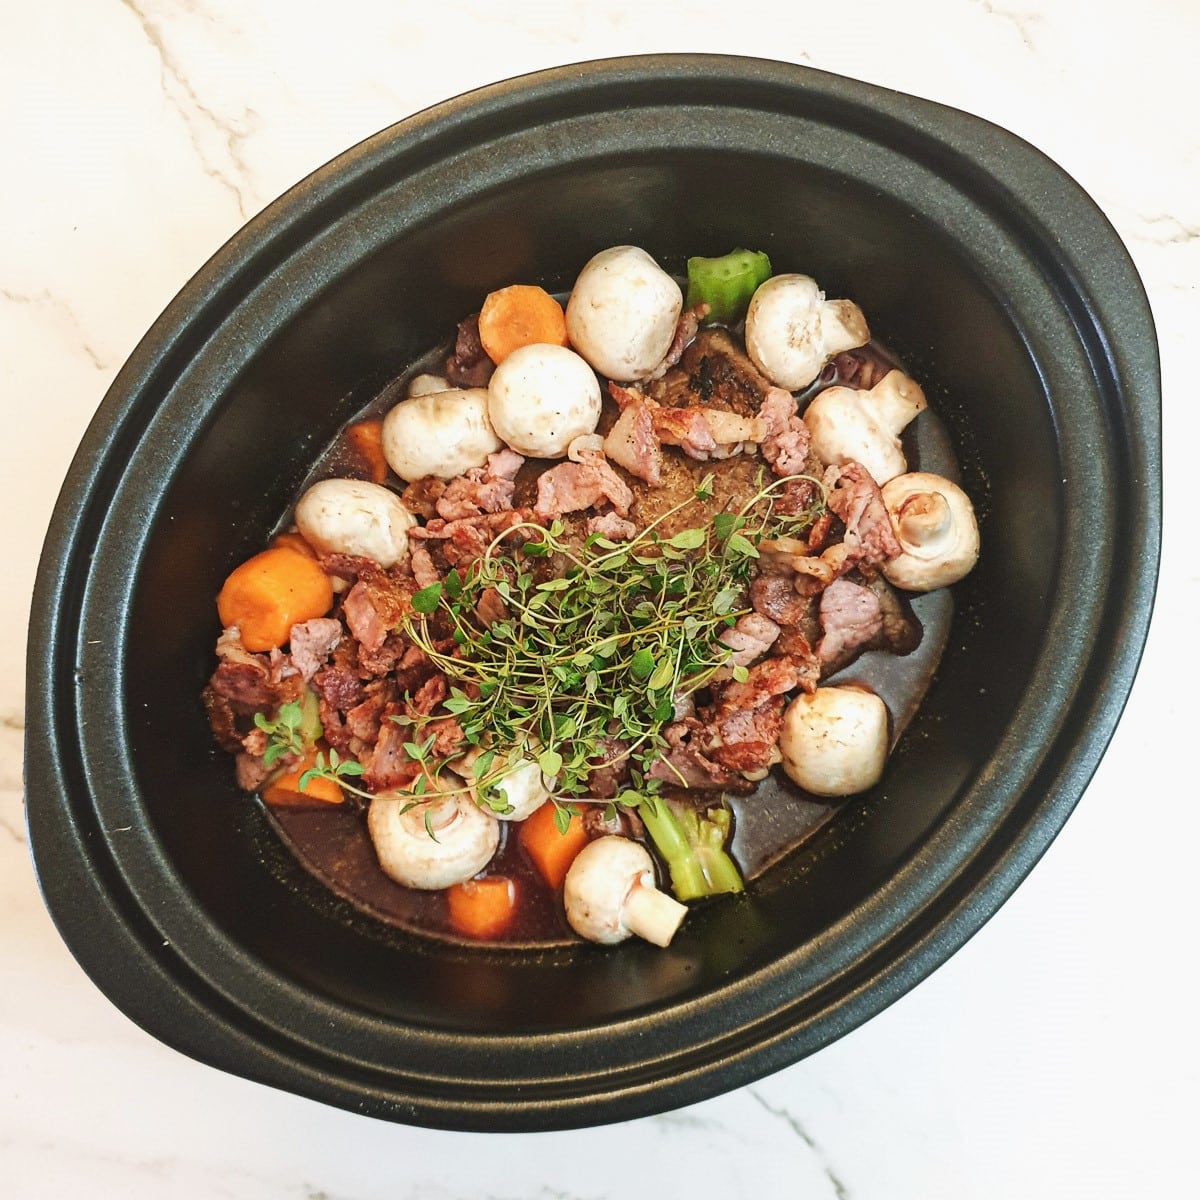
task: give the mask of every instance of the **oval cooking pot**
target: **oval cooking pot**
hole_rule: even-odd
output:
[[[142,341],[105,398],[72,465],[48,534],[34,599],[29,658],[27,793],[31,844],[46,902],[68,946],[111,1001],[162,1041],[224,1070],[382,1118],[461,1129],[546,1129],[626,1119],[705,1098],[792,1063],[871,1017],[942,962],[999,907],[1060,829],[1100,760],[1131,686],[1150,616],[1159,544],[1161,470],[1157,344],[1144,292],[1124,247],[1095,205],[1056,164],[1006,131],[955,110],[793,65],[715,56],[668,56],[583,63],[488,87],[409,118],[338,157],[256,217],[197,274]],[[227,571],[259,548],[319,453],[379,385],[446,335],[490,288],[525,280],[563,291],[597,248],[636,242],[674,271],[687,257],[749,245],[862,305],[876,333],[911,366],[951,433],[980,516],[984,555],[962,585],[943,665],[878,788],[849,802],[810,843],[767,872],[744,899],[698,908],[667,951],[644,945],[513,953],[439,945],[382,926],[323,890],[281,848],[257,807],[237,793],[229,760],[213,748],[199,699],[217,630],[213,599]]]

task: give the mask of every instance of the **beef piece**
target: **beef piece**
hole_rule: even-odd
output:
[[[651,425],[655,436],[663,444],[678,446],[688,457],[705,462],[719,449],[713,432],[703,411],[699,408],[669,408],[657,407],[650,411]]]
[[[623,388],[610,382],[608,386],[609,393],[621,409],[621,413],[605,439],[604,446],[606,454],[631,474],[656,487],[662,482],[663,458],[661,446],[653,425],[652,414],[659,407],[637,390]]]
[[[618,836],[636,840],[645,839],[645,826],[635,810],[627,807],[598,804],[582,804],[580,808],[584,828],[591,839],[607,836]]]
[[[265,658],[261,664],[221,660],[209,681],[209,687],[214,695],[228,703],[234,713],[247,716],[257,711],[268,711],[300,697],[304,684],[298,674],[280,680],[272,678]]]
[[[483,625],[487,626],[509,619],[510,613],[498,590],[494,587],[488,587],[481,593],[480,598],[475,607],[476,616]]]
[[[730,661],[734,666],[748,666],[763,656],[779,636],[780,628],[774,621],[758,612],[751,612],[738,618],[734,626],[721,634],[717,640],[734,651]]]
[[[842,577],[832,582],[822,593],[819,610],[823,634],[817,646],[817,653],[827,674],[849,662],[863,650],[877,645],[883,630],[882,612],[879,599],[872,591]]]
[[[697,748],[686,745],[671,750],[652,763],[647,773],[649,777],[677,786],[687,788],[726,790],[737,790],[744,781],[736,772],[725,767],[709,758]]]
[[[401,494],[401,500],[408,510],[426,520],[433,519],[437,514],[436,504],[446,490],[446,482],[434,476],[426,476],[409,484]]]
[[[478,314],[474,314],[459,322],[454,349],[445,361],[444,374],[448,382],[456,387],[469,388],[486,386],[495,368],[493,363],[483,348],[479,333]]]
[[[374,792],[406,787],[414,781],[421,772],[421,766],[410,759],[403,745],[411,739],[411,730],[385,718],[389,715],[399,715],[398,710],[394,713],[385,712],[377,738],[369,751],[359,757],[364,769],[362,778],[367,790]]]
[[[378,648],[371,650],[364,646],[359,647],[359,670],[362,678],[371,678],[389,674],[394,670],[407,651],[410,644],[405,636],[398,632],[392,632],[387,634],[383,642]]]
[[[512,508],[516,475],[525,459],[509,449],[488,456],[485,466],[472,468],[451,480],[435,505],[438,516],[448,522],[477,516],[483,513],[501,512]]]
[[[267,767],[260,756],[250,754],[243,751],[236,754],[235,759],[235,772],[237,784],[242,790],[250,792],[257,791],[267,779],[274,768],[274,763],[271,768]]]
[[[359,642],[362,649],[369,651],[379,650],[386,639],[388,631],[379,612],[372,603],[370,593],[366,583],[356,582],[342,601],[342,615],[351,633]]]
[[[628,744],[617,738],[605,738],[600,740],[601,756],[597,759],[589,761],[594,764],[588,776],[588,793],[591,797],[604,800],[616,797],[629,780]]]
[[[443,674],[439,673],[429,677],[405,700],[406,714],[413,718],[430,715],[449,694],[448,682]]]
[[[649,777],[678,787],[704,789],[716,789],[745,792],[751,790],[753,785],[736,772],[717,763],[704,752],[696,739],[703,727],[701,722],[692,717],[667,725],[662,732],[668,743],[668,750],[651,764],[647,772]]]
[[[861,464],[852,461],[840,466],[832,466],[827,469],[824,479],[828,492],[828,507],[846,526],[840,552],[835,547],[826,552],[826,556],[835,555],[840,574],[859,564],[877,564],[899,555],[901,550],[878,485]]]
[[[406,649],[395,667],[395,681],[401,695],[409,694],[417,690],[423,682],[436,672],[437,668],[424,651],[416,645],[410,645]]]
[[[363,687],[357,669],[341,665],[336,661],[313,675],[312,685],[318,696],[339,710],[345,711],[361,701],[363,693]]]
[[[722,765],[740,771],[759,771],[770,765],[781,734],[786,695],[800,684],[799,665],[786,658],[770,658],[750,668],[747,679],[713,686],[715,702],[706,712],[710,741],[705,749],[711,758]]]
[[[342,622],[332,618],[316,618],[292,626],[289,637],[289,647],[291,662],[305,681],[309,681],[328,659],[343,636]]]
[[[812,647],[812,642],[801,628],[793,626],[781,626],[780,635],[773,648],[776,657],[787,657],[796,666],[799,688],[810,694],[815,691],[821,679],[822,671],[821,662]]]
[[[609,512],[601,515],[588,518],[586,522],[585,529],[588,534],[594,533],[614,541],[633,539],[637,532],[637,526],[632,522],[619,516],[614,512]]]
[[[323,571],[329,576],[351,581],[357,580],[360,575],[370,577],[378,573],[383,569],[374,560],[361,556],[338,553],[319,555],[318,562]]]
[[[318,713],[322,726],[325,740],[329,745],[343,754],[351,752],[351,732],[344,723],[342,711],[322,697],[318,703]]]
[[[378,651],[383,645],[389,631],[399,624],[403,616],[411,611],[411,598],[416,589],[415,579],[394,568],[386,570],[373,563],[359,571],[357,581],[342,601],[342,615],[351,633],[360,644],[360,651]]]
[[[836,354],[830,365],[835,369],[831,383],[868,390],[874,387],[895,365],[871,346],[869,345]]]
[[[768,433],[761,444],[762,455],[771,466],[775,474],[781,477],[802,474],[808,469],[808,457],[811,438],[810,431],[801,418],[797,416],[795,399],[783,389],[773,388],[764,400],[759,416],[768,426]]]
[[[756,415],[763,398],[772,385],[758,370],[726,330],[715,327],[700,332],[685,350],[678,365],[650,386],[650,394],[662,404],[673,407],[701,405],[724,409],[748,416]]]
[[[373,743],[378,737],[385,712],[394,711],[398,696],[398,690],[390,680],[374,680],[364,688],[362,701],[345,712],[345,727],[350,736],[368,744]]]
[[[563,463],[543,473],[538,480],[538,492],[534,513],[540,520],[548,520],[570,512],[586,509],[606,500],[611,502],[618,515],[626,516],[634,498],[628,486],[612,469],[601,453],[584,451],[580,456],[581,461]]]
[[[425,544],[414,540],[411,544],[410,563],[415,581],[420,588],[424,588],[440,581],[441,577],[434,563],[428,548]]]
[[[750,587],[750,603],[755,612],[769,619],[777,625],[797,625],[802,621],[809,606],[809,599],[797,593],[794,584],[795,574],[789,573],[764,573],[756,577]]]
[[[414,527],[409,532],[410,537],[429,542],[429,551],[440,555],[447,567],[464,566],[482,556],[497,534],[529,520],[532,515],[529,509],[520,508],[496,513],[490,513],[449,522],[437,517],[423,527]],[[524,540],[529,536],[523,530],[513,536]]]
[[[882,646],[893,654],[904,655],[916,649],[922,638],[922,628],[907,600],[881,574],[873,573],[864,579],[865,585],[878,597],[882,616]]]
[[[236,716],[228,698],[220,695],[213,690],[211,686],[206,686],[202,693],[202,699],[214,739],[219,747],[228,753],[236,753],[242,749],[242,735],[238,732]]]
[[[868,650],[881,650],[900,655],[910,653],[921,641],[921,628],[908,604],[881,576],[873,575],[858,582],[843,577],[830,584],[821,597],[820,618],[824,633],[817,645],[823,676],[828,676],[843,668],[861,653]]]

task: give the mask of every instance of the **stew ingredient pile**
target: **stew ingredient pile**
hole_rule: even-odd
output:
[[[668,945],[692,902],[745,887],[730,852],[730,795],[749,795],[775,769],[814,797],[842,797],[869,789],[882,777],[889,748],[889,709],[866,687],[825,682],[865,649],[910,653],[921,635],[901,594],[952,585],[974,566],[980,544],[970,499],[946,477],[908,469],[900,434],[927,406],[921,387],[874,349],[863,313],[849,300],[828,300],[810,277],[773,273],[763,253],[689,259],[687,290],[637,246],[601,251],[581,271],[564,306],[540,287],[518,283],[487,295],[478,314],[464,320],[439,372],[415,375],[387,414],[350,424],[340,439],[354,470],[316,482],[297,499],[289,529],[229,575],[218,597],[217,667],[203,695],[217,744],[235,756],[238,783],[273,808],[336,805],[358,809],[382,871],[403,888],[443,892],[450,926],[462,938],[497,939],[512,925],[528,885],[495,868],[498,850],[514,837],[544,888],[561,895],[567,922],[580,937],[610,944],[634,935]]]

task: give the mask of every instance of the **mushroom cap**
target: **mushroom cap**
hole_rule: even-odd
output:
[[[529,344],[509,353],[497,367],[487,387],[489,419],[498,436],[516,452],[530,457],[561,458],[576,437],[594,432],[600,418],[602,403],[599,381],[589,364],[570,348],[550,344]]]
[[[401,401],[387,413],[382,426],[382,449],[389,466],[401,478],[409,482],[431,475],[448,480],[486,462],[487,456],[500,450],[502,443],[491,423],[488,413],[488,392],[483,387],[426,392]]]
[[[969,573],[978,559],[980,547],[979,531],[970,499],[960,487],[948,479],[928,472],[915,472],[897,476],[884,484],[881,493],[904,553],[883,563],[882,571],[890,583],[904,590],[922,592],[955,583]]]
[[[799,786],[816,795],[835,797],[856,794],[876,784],[883,773],[888,747],[888,712],[882,700],[872,692],[854,686],[818,687],[814,694],[799,694],[787,707],[779,744],[785,773]]]
[[[865,319],[856,305],[846,300],[827,301],[814,279],[805,275],[784,273],[769,278],[756,290],[747,310],[745,329],[746,348],[752,361],[776,385],[791,391],[805,387],[816,379],[825,363],[836,353],[865,344],[870,336]]]
[[[466,880],[478,873],[491,859],[499,844],[500,824],[476,804],[472,796],[461,793],[438,796],[435,792],[430,800],[414,804],[410,796],[377,795],[370,803],[366,823],[382,870],[397,883],[419,890],[438,890]]]
[[[582,269],[573,286],[565,311],[568,337],[572,345],[595,370],[616,381],[627,382],[646,378],[658,367],[672,345],[683,304],[681,286],[644,250],[635,246],[615,246],[596,254]]]
[[[633,932],[625,922],[625,903],[631,891],[638,886],[654,888],[654,871],[652,858],[643,846],[626,838],[610,835],[589,842],[577,855],[567,873],[564,885],[564,905],[569,924],[580,936],[599,943],[611,944],[627,939]]]
[[[492,813],[497,819],[508,821],[522,821],[549,800],[553,781],[547,781],[537,761],[523,758],[518,764],[497,782],[496,789],[509,804],[511,811]]]
[[[407,531],[417,520],[396,494],[385,487],[366,481],[346,479],[327,479],[312,485],[297,502],[294,514],[295,523],[302,536],[320,554],[338,553],[366,557],[385,567],[391,567],[408,553]]]
[[[815,397],[804,412],[803,419],[812,436],[811,448],[825,465],[859,462],[878,484],[906,471],[907,464],[898,435],[913,418],[926,407],[925,395],[918,385],[898,370],[892,370],[870,390],[838,386],[827,388]]]

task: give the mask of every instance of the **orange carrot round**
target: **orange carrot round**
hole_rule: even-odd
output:
[[[565,831],[560,832],[556,820],[556,805],[552,802],[546,802],[520,824],[519,841],[549,888],[556,889],[562,885],[572,861],[588,840],[582,819],[578,814],[571,814]]]
[[[333,605],[332,583],[313,559],[290,547],[280,546],[262,551],[239,566],[227,578],[217,598],[218,613],[223,626],[238,625],[243,645],[250,651],[261,652],[282,646],[288,640],[292,624],[323,616]]]
[[[485,350],[494,363],[498,364],[515,350],[530,344],[568,345],[564,311],[558,301],[539,286],[517,284],[490,293],[485,299],[478,318],[480,340]]]
[[[382,447],[382,427],[383,423],[381,419],[364,419],[351,425],[345,431],[346,445],[357,460],[359,466],[365,473],[368,480],[377,484],[383,484],[387,478],[389,469]]]
[[[458,883],[447,889],[448,912],[451,922],[457,931],[467,936],[480,939],[495,938],[511,924],[515,914],[517,893],[514,881],[508,877],[495,876]]]
[[[324,804],[340,804],[344,798],[341,788],[335,781],[322,777],[313,777],[302,791],[299,785],[300,777],[315,764],[316,752],[312,751],[295,766],[284,771],[268,781],[260,790],[261,797],[267,805],[294,807],[318,807]]]
[[[278,534],[272,539],[271,547],[275,548],[282,547],[293,549],[307,557],[315,560],[317,556],[316,552],[298,531],[292,530]]]

